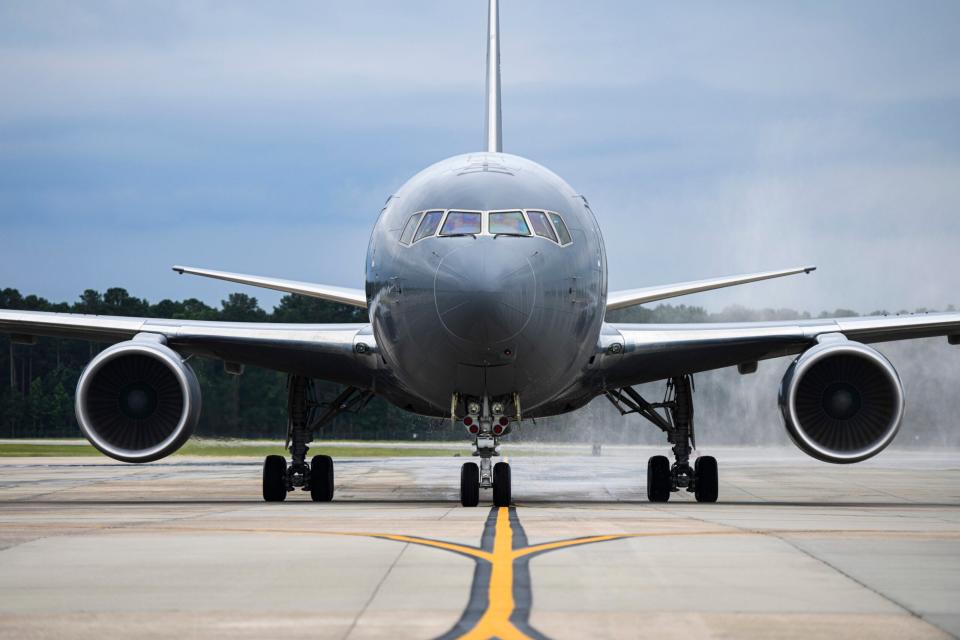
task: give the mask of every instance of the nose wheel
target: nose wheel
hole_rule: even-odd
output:
[[[468,462],[461,465],[460,500],[463,507],[476,507],[479,502],[479,498],[480,478],[478,465],[474,462]]]
[[[506,462],[499,462],[494,465],[493,472],[493,502],[496,507],[506,507],[510,505],[511,501],[511,470],[510,465]]]
[[[454,393],[451,408],[451,420],[457,422],[457,406],[462,402],[468,414],[461,420],[473,438],[473,455],[479,459],[479,463],[469,461],[461,466],[460,500],[463,507],[474,507],[479,504],[479,489],[492,489],[494,505],[498,507],[509,506],[512,498],[511,475],[510,465],[506,462],[499,462],[495,464],[493,459],[500,456],[499,439],[510,432],[509,419],[505,414],[505,405],[503,401],[492,402],[488,397],[478,400],[464,400]],[[519,396],[514,393],[513,400],[516,411],[516,420],[520,420]]]
[[[476,507],[479,503],[479,491],[481,487],[480,467],[474,461],[462,464],[460,480],[460,500],[463,507]],[[505,462],[500,462],[493,465],[492,478],[493,500],[494,506],[505,507],[510,505],[512,497],[511,469],[509,464]]]

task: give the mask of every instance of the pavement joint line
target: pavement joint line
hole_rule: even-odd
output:
[[[789,533],[781,530],[761,530],[757,529],[749,530],[734,524],[723,525],[706,518],[688,515],[687,518],[706,524],[726,526],[742,532],[752,531],[761,535],[779,540],[796,551],[831,570],[893,605],[909,615],[953,637],[956,637],[945,629],[923,618],[923,616],[891,597],[864,583],[838,567],[808,550],[786,537]],[[832,533],[837,533],[836,529]]]
[[[389,576],[397,565],[400,559],[404,554],[409,545],[403,545],[373,590],[361,609],[354,618],[342,639],[346,640],[351,636],[360,620],[364,615],[380,591]]]
[[[867,529],[808,529],[780,528],[774,529],[742,528],[729,525],[729,529],[684,531],[661,531],[637,533],[604,534],[595,536],[586,536],[545,543],[524,549],[518,557],[538,552],[541,546],[554,546],[562,542],[572,547],[600,537],[605,540],[654,537],[737,536],[777,536],[784,535],[814,537],[830,537],[840,534],[870,538],[880,537],[891,538],[955,540],[960,538],[960,532],[954,531],[937,532],[908,530],[898,531]],[[475,547],[422,537],[388,533],[299,529],[284,528],[157,526],[155,521],[150,521],[105,525],[90,525],[79,523],[72,525],[73,529],[85,530],[94,533],[155,532],[180,533],[271,533],[275,534],[364,537],[396,541],[443,549],[470,557],[487,559],[487,553]],[[166,522],[176,522],[226,513],[233,510],[226,510],[167,519]],[[48,523],[31,526],[46,528]]]
[[[811,551],[789,539],[775,534],[770,535],[780,540],[795,550],[817,562],[827,567],[835,572],[888,602],[915,618],[953,637],[957,637],[945,629],[924,618],[920,613],[915,611],[901,602],[874,588],[845,571],[823,558],[816,555]]]

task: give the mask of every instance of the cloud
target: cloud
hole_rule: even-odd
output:
[[[141,296],[222,295],[207,284],[178,282],[171,290],[167,267],[188,257],[206,266],[318,279],[359,286],[367,235],[385,198],[418,170],[441,158],[481,145],[485,6],[481,0],[469,3],[432,2],[286,3],[282,11],[254,2],[5,2],[0,10],[0,227],[9,246],[0,257],[1,284],[60,298],[122,274],[123,284]],[[892,308],[957,304],[960,201],[960,44],[953,33],[960,9],[955,3],[852,2],[840,5],[731,3],[525,2],[502,3],[505,149],[544,162],[590,198],[608,241],[612,287],[628,287],[814,262],[822,266],[817,275],[690,298],[714,309],[732,303],[820,308]],[[45,257],[42,267],[22,268],[36,249]]]

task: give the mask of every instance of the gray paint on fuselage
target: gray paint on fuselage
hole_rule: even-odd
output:
[[[585,201],[562,178],[530,160],[508,154],[478,153],[453,157],[435,164],[413,177],[387,202],[372,233],[366,263],[366,286],[371,324],[390,377],[378,386],[378,392],[403,408],[434,415],[449,415],[450,397],[456,392],[470,396],[519,394],[524,411],[533,415],[556,401],[558,393],[575,385],[594,354],[603,319],[606,294],[605,252],[597,223]],[[565,248],[540,237],[430,237],[406,247],[399,242],[401,230],[412,213],[430,209],[464,209],[468,210],[541,209],[561,213],[575,241]]]

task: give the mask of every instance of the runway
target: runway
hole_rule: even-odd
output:
[[[325,638],[695,638],[937,638],[960,634],[960,455],[890,451],[864,464],[838,467],[815,462],[792,450],[712,449],[720,462],[720,503],[700,506],[685,492],[658,506],[645,502],[645,458],[659,450],[637,448],[626,455],[591,457],[512,457],[514,507],[491,509],[488,491],[482,493],[480,508],[464,509],[456,502],[460,458],[381,458],[336,460],[337,491],[334,503],[314,504],[301,492],[276,505],[260,502],[260,459],[175,458],[136,467],[103,458],[0,458],[0,638],[101,638],[124,634],[138,637]]]

